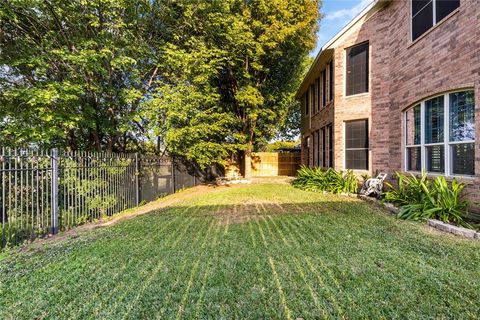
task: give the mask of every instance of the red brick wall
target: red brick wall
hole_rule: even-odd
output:
[[[403,111],[430,96],[440,94],[450,90],[474,88],[476,98],[476,178],[468,180],[471,199],[480,202],[480,5],[478,0],[462,0],[459,10],[412,43],[410,33],[410,1],[395,0],[365,21],[359,23],[334,43],[335,81],[334,103],[319,113],[311,116],[311,126],[302,132],[302,137],[308,137],[316,130],[329,123],[334,123],[334,147],[335,169],[344,170],[344,121],[368,118],[370,129],[370,164],[368,173],[375,174],[380,171],[388,172],[391,177],[395,171],[404,171],[404,154]],[[370,72],[368,93],[349,97],[345,97],[345,49],[365,41],[369,42],[369,62]],[[306,163],[306,154],[302,159]]]
[[[390,38],[389,50],[390,78],[389,82],[390,90],[390,114],[395,115],[389,119],[389,156],[385,159],[389,165],[390,172],[405,170],[404,153],[403,111],[416,103],[430,96],[440,94],[450,90],[456,90],[464,88],[473,88],[476,96],[476,179],[464,179],[470,183],[468,193],[470,199],[476,202],[480,201],[480,90],[480,3],[476,0],[462,0],[459,10],[444,21],[437,25],[421,38],[412,43],[410,39],[409,1],[395,1],[386,9],[391,15],[394,21],[389,28]],[[374,103],[371,110],[380,108]]]

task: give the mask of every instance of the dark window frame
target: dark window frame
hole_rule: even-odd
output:
[[[369,41],[360,43],[346,49],[345,86],[345,95],[350,96],[367,93],[369,92],[369,73],[370,69],[369,56],[370,52]]]
[[[333,125],[331,124],[330,123],[327,127],[328,135],[329,136],[328,143],[328,167],[333,168],[334,164],[333,158],[334,142],[334,138]]]
[[[310,135],[305,138],[305,140],[307,157],[306,162],[307,162],[307,166],[310,167],[312,166],[310,159],[311,159],[310,154],[311,156],[311,145],[310,147],[311,141],[311,135]]]
[[[325,68],[322,72],[322,104],[324,108],[327,104],[327,91],[326,93],[327,85],[327,73]]]
[[[309,115],[309,109],[310,109],[309,105],[310,99],[309,94],[309,90],[308,88],[304,96],[305,98],[305,115]]]
[[[323,127],[322,129],[321,127],[322,145],[322,163],[321,167],[326,167],[326,127]]]
[[[334,97],[334,60],[332,59],[329,66],[330,68],[330,92],[329,90],[330,97],[330,101],[333,101]]]
[[[461,1],[459,0],[410,0],[410,17],[411,37],[411,41],[413,42],[420,38],[434,28],[438,24],[442,22],[460,7]],[[427,20],[431,18],[431,21]],[[415,30],[416,27],[418,31]]]
[[[315,99],[316,101],[315,85],[311,83],[309,91],[311,92],[310,95],[310,102],[311,114],[313,115],[315,112]]]
[[[317,89],[318,92],[317,99],[318,110],[319,112],[322,108],[322,90],[321,85],[322,81],[320,77],[318,77],[316,81]]]
[[[369,158],[370,143],[369,138],[369,119],[357,119],[355,120],[345,121],[345,135],[344,139],[345,143],[345,169],[358,170],[366,171],[370,169]],[[349,146],[349,125],[353,125],[361,122],[364,122],[365,132],[364,130],[365,135],[363,139],[354,139],[356,140],[360,140],[360,143],[364,146]],[[349,154],[351,155],[356,152],[365,152],[365,162],[364,166],[349,165],[349,162],[354,161],[349,159]],[[354,143],[353,139],[350,143]]]

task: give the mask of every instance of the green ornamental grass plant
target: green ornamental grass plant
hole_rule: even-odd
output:
[[[345,172],[336,170],[332,168],[326,170],[317,167],[311,168],[303,165],[298,172],[297,177],[293,182],[293,186],[304,190],[317,192],[326,191],[336,194],[341,193],[356,193],[358,188],[358,180],[351,170]]]
[[[462,196],[462,192],[465,187],[465,184],[454,179],[449,184],[443,176],[438,176],[432,181],[427,179],[427,174],[425,173],[418,177],[412,174],[406,175],[396,172],[397,186],[395,187],[388,183],[389,191],[384,194],[384,201],[396,204],[400,206],[399,218],[411,220],[436,219],[440,220],[446,223],[454,223],[459,225],[468,226],[464,219],[467,213],[468,203]]]

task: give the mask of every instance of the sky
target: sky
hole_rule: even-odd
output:
[[[323,5],[320,12],[323,14],[323,18],[320,23],[320,28],[317,37],[317,48],[312,52],[312,56],[316,56],[322,46],[326,43],[370,3],[374,0],[323,0]]]

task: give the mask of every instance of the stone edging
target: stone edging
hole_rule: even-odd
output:
[[[432,227],[443,232],[449,233],[466,238],[471,239],[475,239],[480,240],[480,232],[475,231],[475,230],[457,226],[445,223],[439,220],[433,219],[428,219],[427,224]],[[392,215],[393,214],[397,215],[400,209],[396,207],[390,203],[384,203],[375,198],[370,197],[363,195],[358,195],[358,198],[368,202],[373,203],[382,207],[389,211]]]
[[[444,232],[450,233],[467,238],[480,240],[480,232],[476,232],[475,230],[462,227],[460,227],[445,223],[441,221],[433,219],[428,219],[427,221],[428,225]]]

